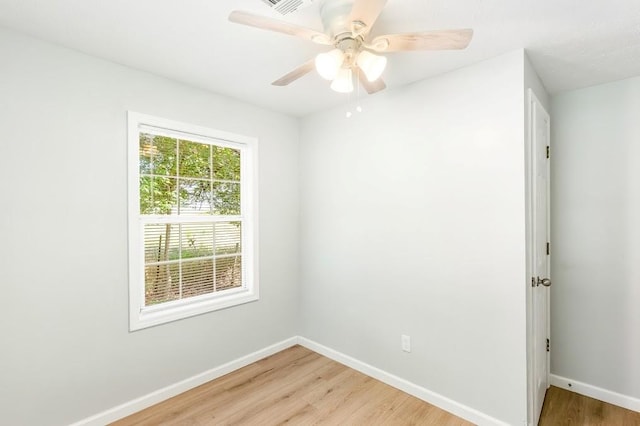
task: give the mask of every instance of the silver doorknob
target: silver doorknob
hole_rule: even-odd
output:
[[[551,285],[552,283],[550,279],[549,278],[545,278],[541,279],[542,278],[537,277],[537,286],[542,285],[546,287],[552,286]]]

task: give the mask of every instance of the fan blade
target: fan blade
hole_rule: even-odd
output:
[[[384,82],[381,77],[373,82],[369,82],[366,77],[363,71],[358,67],[358,77],[360,82],[367,92],[368,94],[372,94],[382,90],[386,88],[386,84]]]
[[[367,26],[360,31],[358,35],[363,35],[369,32],[372,26],[373,26],[386,4],[388,0],[355,0],[349,18],[349,23],[357,22],[361,22]]]
[[[417,33],[397,34],[385,35],[374,38],[372,42],[367,46],[376,51],[381,52],[407,51],[418,50],[436,50],[463,49],[467,47],[471,40],[473,33],[473,29],[460,29],[458,30],[451,30],[429,31]]]
[[[272,85],[279,86],[285,86],[300,78],[308,73],[314,69],[316,60],[312,59],[307,62],[303,64],[287,74],[272,83]]]
[[[332,43],[329,37],[325,34],[315,30],[266,17],[261,16],[241,11],[233,11],[229,16],[229,21],[240,24],[254,27],[266,30],[277,32],[310,40],[318,44],[327,45],[331,45]]]

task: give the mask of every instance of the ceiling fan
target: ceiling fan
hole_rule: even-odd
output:
[[[421,50],[465,49],[473,36],[473,29],[444,30],[384,35],[369,39],[369,33],[386,4],[388,0],[322,0],[320,11],[324,32],[269,18],[242,11],[233,11],[228,18],[232,22],[277,32],[306,39],[321,45],[334,46],[332,50],[318,55],[272,83],[277,86],[285,86],[307,74],[315,68],[321,77],[332,81],[331,88],[337,92],[346,93],[353,91],[353,76],[356,75],[361,84],[370,95],[387,87],[381,77],[387,62],[387,57],[375,53]]]

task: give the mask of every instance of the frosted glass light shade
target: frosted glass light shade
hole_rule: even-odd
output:
[[[322,78],[329,80],[333,80],[339,72],[344,60],[344,53],[339,49],[335,49],[328,52],[319,54],[316,56],[315,63],[316,70]]]
[[[382,74],[386,66],[387,62],[387,57],[375,55],[368,51],[364,50],[359,53],[357,60],[357,65],[361,68],[369,82],[372,82],[378,79]]]
[[[352,72],[350,68],[341,68],[338,73],[336,77],[333,81],[330,88],[337,92],[344,93],[351,93],[354,89],[352,78]]]

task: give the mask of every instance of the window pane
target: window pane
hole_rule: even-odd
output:
[[[226,215],[236,215],[240,214],[240,184],[236,183],[220,182],[213,182],[213,205],[215,214]]]
[[[140,181],[140,211],[142,215],[155,214],[171,214],[177,211],[177,179],[168,177],[141,176]]]
[[[146,224],[144,230],[145,264],[171,260],[175,260],[179,259],[179,224]]]
[[[215,258],[216,280],[216,290],[219,291],[232,288],[241,287],[242,283],[241,276],[241,256],[233,256],[231,257]]]
[[[180,292],[179,289],[179,266],[176,262],[171,264],[166,264],[147,266],[145,268],[145,305],[147,306],[179,299]]]
[[[154,155],[157,155],[157,148],[153,144],[153,136],[142,132],[139,136],[139,153],[140,165],[139,169],[141,175],[148,174],[152,174],[152,160]]]
[[[211,182],[207,180],[183,179],[180,179],[180,214],[211,214],[211,199],[212,195],[211,188]]]
[[[179,142],[179,176],[204,178],[209,179],[211,178],[211,146],[206,144],[181,140]]]
[[[239,254],[241,251],[241,222],[223,222],[221,223],[216,223],[215,229],[216,255],[231,254]]]
[[[240,181],[240,167],[241,163],[240,158],[240,151],[229,148],[218,147],[214,146],[213,149],[213,157],[214,179],[225,180]]]
[[[176,172],[177,140],[173,138],[142,133],[140,134],[141,152],[145,154],[145,159],[148,155],[151,159],[151,173],[156,175],[175,176]]]
[[[213,274],[214,268],[214,259],[199,259],[182,262],[182,297],[186,298],[214,292],[214,278]]]
[[[140,214],[151,214],[153,210],[154,204],[154,200],[153,177],[144,176],[140,178],[139,188],[140,196]]]
[[[191,223],[187,224],[182,224],[181,241],[181,258],[185,259],[201,257],[213,256],[214,236],[214,224],[210,223]]]

